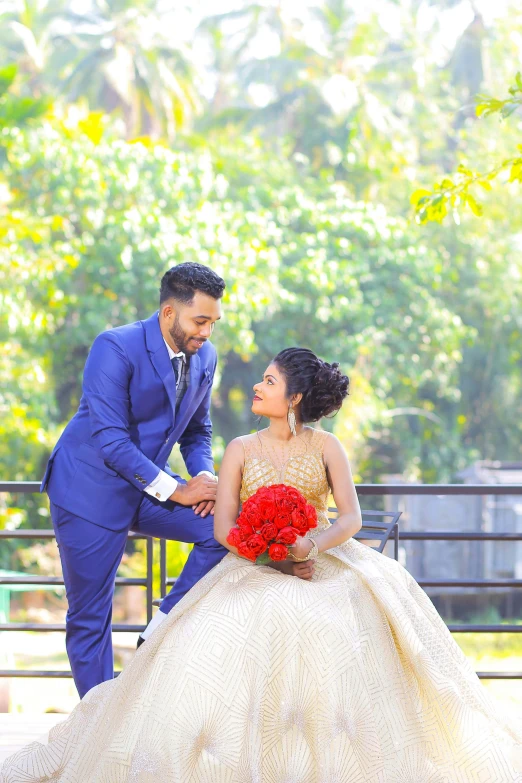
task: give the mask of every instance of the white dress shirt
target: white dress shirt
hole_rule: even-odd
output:
[[[160,470],[157,476],[143,491],[163,502],[169,499],[176,489],[178,485],[178,481],[174,478],[162,470]],[[175,353],[165,340],[164,340],[169,356],[170,360],[180,357],[184,366],[186,360],[186,355],[182,352]],[[197,475],[207,475],[215,477],[210,471],[202,470]],[[181,370],[178,375],[177,385],[178,387],[181,377]]]

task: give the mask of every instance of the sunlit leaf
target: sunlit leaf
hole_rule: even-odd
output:
[[[104,130],[104,114],[101,112],[90,112],[87,118],[80,120],[78,124],[79,129],[96,145],[99,144],[103,136]]]
[[[411,194],[410,198],[410,202],[412,205],[417,207],[419,204],[423,203],[423,200],[427,198],[431,195],[431,192],[425,189],[417,189]]]
[[[483,206],[477,202],[473,195],[467,192],[463,196],[463,200],[468,204],[473,212],[477,216],[482,216],[483,212]]]

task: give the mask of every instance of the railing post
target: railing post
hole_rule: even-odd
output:
[[[146,550],[147,571],[146,594],[147,625],[152,618],[153,600],[153,553],[154,539],[151,537],[147,537]]]
[[[161,598],[164,598],[167,592],[167,577],[166,554],[166,539],[160,539],[160,594]]]

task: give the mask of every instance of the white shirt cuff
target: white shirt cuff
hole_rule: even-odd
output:
[[[217,476],[213,473],[209,471],[205,470],[201,470],[197,475],[206,475],[217,480]]]
[[[163,503],[168,500],[175,491],[178,485],[178,481],[174,478],[163,471],[160,470],[158,476],[143,490]]]
[[[147,639],[160,624],[166,619],[167,619],[168,615],[164,613],[159,609],[158,610],[149,623],[146,629],[140,634],[143,639]]]

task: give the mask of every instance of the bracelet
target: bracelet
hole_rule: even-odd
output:
[[[304,562],[316,557],[319,555],[319,552],[317,544],[315,540],[311,538],[312,546],[307,556],[303,558],[298,558],[290,552],[290,556],[297,562]]]

